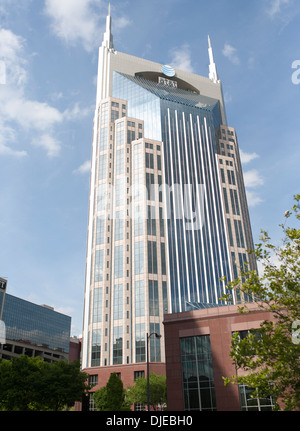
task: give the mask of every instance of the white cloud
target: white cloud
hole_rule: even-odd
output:
[[[247,202],[249,207],[253,207],[258,205],[264,201],[254,192],[247,189],[246,192],[247,198]]]
[[[32,144],[37,147],[40,147],[46,150],[47,156],[50,158],[56,157],[59,155],[61,148],[61,144],[53,137],[47,134],[43,134],[32,141]]]
[[[91,0],[45,0],[45,12],[51,19],[51,28],[55,35],[63,40],[68,44],[74,45],[80,42],[87,51],[92,50],[99,42],[100,30],[101,26],[99,24],[99,15],[96,14],[92,6],[101,7],[101,1]]]
[[[247,153],[240,149],[240,155],[242,164],[247,164],[251,162],[253,160],[259,157],[259,155],[255,153]]]
[[[290,0],[270,0],[269,3],[269,5],[267,11],[271,18],[273,18],[281,12],[283,6],[290,4]]]
[[[5,84],[11,83],[18,86],[22,85],[26,82],[27,78],[27,73],[25,68],[26,62],[21,54],[23,50],[25,42],[23,38],[14,34],[14,33],[7,29],[1,28],[0,31],[0,59],[2,63],[4,63],[6,79]]]
[[[89,160],[87,161],[86,161],[75,170],[72,172],[75,174],[84,174],[90,172],[91,165],[91,161]]]
[[[264,184],[264,182],[257,170],[251,170],[244,173],[244,177],[245,187],[248,188],[253,188]]]
[[[193,72],[193,68],[191,62],[191,55],[190,48],[188,44],[185,44],[178,48],[174,48],[170,51],[171,61],[171,65],[175,68],[188,72]]]
[[[224,56],[230,60],[233,64],[238,65],[240,62],[239,58],[237,54],[237,49],[232,46],[229,44],[225,44],[222,52]]]
[[[65,110],[63,114],[63,117],[68,120],[75,120],[81,118],[82,118],[88,115],[94,110],[94,106],[93,106],[89,108],[80,108],[79,103],[76,103],[73,108],[73,109],[70,110],[70,109]]]

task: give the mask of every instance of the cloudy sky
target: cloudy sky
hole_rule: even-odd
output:
[[[39,304],[47,304],[72,317],[72,335],[81,334],[84,287],[86,239],[89,190],[89,163],[91,151],[93,113],[95,105],[98,48],[102,41],[108,2],[103,0],[0,0],[0,162],[1,166],[0,193],[0,276],[8,278],[8,293]],[[292,206],[292,196],[299,192],[300,167],[300,2],[296,0],[252,0],[248,2],[239,0],[111,0],[115,50],[208,76],[207,34],[211,39],[219,74],[222,80],[227,109],[228,123],[237,130],[243,163],[254,241],[258,242],[261,228],[267,229],[276,242],[282,237],[278,226],[283,220],[283,213]]]

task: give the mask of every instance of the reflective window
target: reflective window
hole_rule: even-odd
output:
[[[135,273],[136,275],[145,273],[144,272],[144,243],[143,241],[139,241],[134,243],[134,265]]]
[[[122,364],[123,343],[123,331],[122,326],[117,326],[113,328],[113,365],[118,364]]]
[[[91,365],[92,367],[96,366],[100,366],[101,354],[101,329],[97,329],[92,331],[92,338],[91,361]]]
[[[140,324],[136,324],[135,327],[135,336],[136,356],[136,362],[145,362],[146,360],[146,355],[145,348],[146,342],[145,337],[146,339],[145,332],[145,325],[146,324],[142,323]]]
[[[123,277],[123,247],[122,245],[120,246],[115,246],[114,251],[114,274],[115,278],[119,278]]]
[[[135,282],[135,315],[136,317],[140,317],[145,315],[145,291],[144,280],[140,280]]]
[[[99,156],[99,165],[98,178],[99,180],[106,179],[107,171],[107,155],[105,154]]]
[[[95,255],[95,262],[94,277],[94,281],[97,282],[104,280],[103,279],[103,261],[104,251],[103,249],[101,250],[96,250]]]
[[[5,298],[2,320],[5,324],[6,334],[6,339],[12,341],[25,340],[29,344],[37,345],[40,344],[51,349],[57,349],[57,351],[69,352],[71,317],[65,315],[48,308],[29,302],[6,293]],[[0,304],[2,304],[3,294],[0,290]]]
[[[152,316],[159,316],[159,302],[158,285],[158,281],[153,280],[149,280],[149,285],[148,289],[149,295],[149,315]]]
[[[93,315],[92,319],[93,323],[102,322],[102,299],[103,291],[102,287],[98,288],[94,288],[93,303]]]
[[[113,318],[114,320],[118,320],[123,318],[123,284],[116,284],[114,285],[113,304]]]
[[[209,335],[183,338],[180,341],[182,372],[184,397],[184,410],[216,411],[216,405],[215,390],[213,370],[212,356],[210,339]]]
[[[96,245],[99,245],[104,244],[104,239],[105,223],[105,219],[102,217],[98,216],[97,218],[96,227]]]
[[[114,237],[115,241],[122,240],[123,238],[124,220],[124,212],[122,211],[116,211],[115,213],[115,217],[114,226],[115,224]]]
[[[258,398],[256,394],[256,390],[249,387],[245,385],[240,385],[239,388],[241,404],[241,411],[272,411],[274,406],[274,399],[270,396],[263,398]]]
[[[148,241],[148,272],[151,274],[157,274],[157,246],[156,242],[152,241]]]
[[[161,362],[161,339],[153,335],[153,336],[150,337],[150,343],[149,341],[150,347],[150,362]],[[159,335],[160,335],[160,327],[159,323],[150,323],[150,333],[155,333]]]

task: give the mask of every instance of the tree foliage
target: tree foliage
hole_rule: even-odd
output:
[[[79,362],[74,362],[70,364],[64,361],[60,361],[52,363],[45,362],[38,357],[33,358],[23,355],[9,361],[5,360],[0,360],[0,409],[8,411],[44,411],[48,410],[57,411],[74,405],[75,401],[81,401],[83,393],[89,388],[86,386],[87,375],[81,372]]]
[[[300,348],[300,342],[297,330],[300,326],[300,227],[291,227],[286,225],[293,219],[297,223],[300,219],[300,195],[294,196],[295,203],[291,210],[285,213],[285,223],[281,225],[283,233],[282,245],[278,246],[273,245],[267,232],[262,231],[261,241],[253,252],[262,264],[263,272],[261,276],[255,271],[241,271],[241,278],[228,284],[229,293],[227,299],[231,296],[229,291],[237,289],[253,297],[257,309],[271,313],[272,319],[262,322],[259,329],[251,331],[246,338],[241,339],[238,333],[232,337],[231,355],[237,371],[237,375],[224,379],[226,384],[244,384],[256,389],[256,396],[263,398],[269,395],[281,402],[276,404],[276,409],[295,410],[300,410],[300,364],[299,360]],[[246,303],[238,309],[242,313],[252,312]]]
[[[94,393],[93,397],[97,410],[102,411],[118,411],[129,410],[129,406],[126,402],[125,396],[126,394],[124,389],[122,380],[118,377],[116,373],[112,373],[108,381],[107,385],[103,387],[99,390]]]
[[[156,411],[158,405],[165,406],[167,402],[166,391],[166,375],[158,375],[152,372],[149,376],[149,383],[150,405]],[[147,395],[147,378],[141,377],[136,380],[134,385],[128,387],[127,394],[127,399],[130,404],[136,404],[147,405],[148,400]]]

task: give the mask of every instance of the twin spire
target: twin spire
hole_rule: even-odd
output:
[[[104,34],[103,43],[102,41],[102,46],[112,50],[114,49],[112,32],[111,31],[112,26],[111,13],[111,7],[109,2],[108,13],[108,14],[106,18],[106,30]]]
[[[111,31],[112,27],[111,10],[111,6],[109,2],[108,10],[108,14],[106,18],[106,30],[104,34],[103,43],[102,41],[102,46],[108,48],[109,50],[113,50],[114,48],[113,40],[113,36]],[[219,78],[214,60],[213,52],[211,44],[210,36],[208,36],[208,50],[210,63],[209,66],[209,79],[210,79],[215,83],[219,82]]]
[[[209,66],[209,79],[211,79],[214,83],[219,82],[219,77],[217,71],[216,65],[214,59],[212,47],[211,43],[210,36],[208,36],[208,50],[210,63]]]

